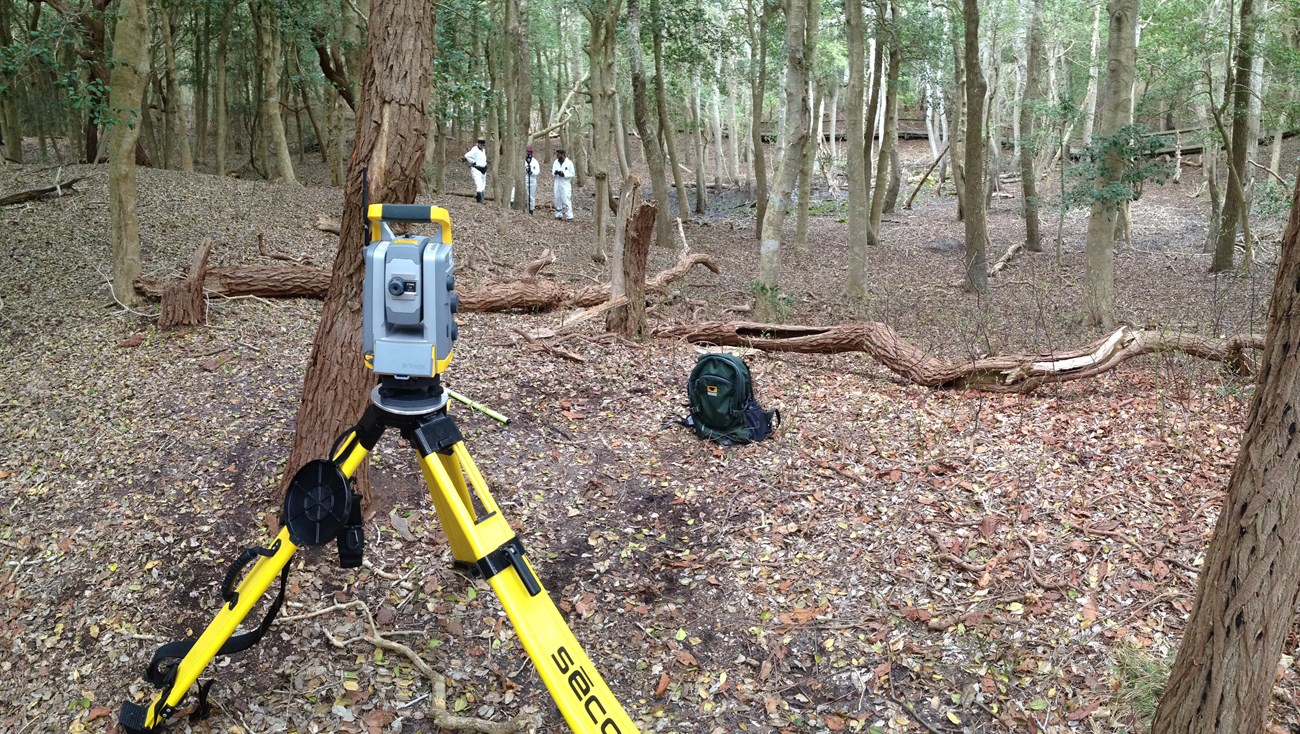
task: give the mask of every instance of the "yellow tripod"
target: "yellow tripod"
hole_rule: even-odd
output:
[[[147,706],[125,701],[118,721],[129,733],[149,732],[176,713],[184,697],[216,655],[237,652],[257,643],[282,603],[289,561],[300,546],[321,544],[337,538],[344,567],[360,565],[362,542],[359,503],[348,482],[387,428],[397,428],[419,454],[422,472],[455,559],[491,583],[524,647],[569,727],[578,734],[631,734],[638,730],[586,655],[527,560],[522,543],[500,511],[463,442],[460,431],[446,411],[446,396],[436,377],[399,380],[382,378],[361,421],[339,439],[330,461],[312,461],[296,474],[287,493],[282,529],[269,547],[248,549],[232,567],[221,589],[225,603],[199,638],[166,644],[155,655],[146,677],[162,689]],[[278,576],[281,589],[259,629],[232,637],[233,633]],[[199,686],[199,715],[207,715],[206,686]],[[256,561],[237,586],[233,584],[244,567]]]

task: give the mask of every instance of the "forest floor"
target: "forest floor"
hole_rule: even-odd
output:
[[[632,345],[589,330],[564,343],[583,363],[530,348],[517,333],[555,325],[564,314],[465,314],[448,384],[512,417],[509,427],[455,407],[467,443],[577,636],[644,732],[1139,731],[1147,675],[1175,652],[1240,439],[1252,383],[1180,355],[1141,359],[1097,378],[1010,397],[909,386],[863,355],[748,354],[761,402],[781,409],[783,424],[769,442],[721,449],[679,428],[695,346],[658,339]],[[157,645],[201,630],[219,605],[217,589],[230,561],[276,526],[279,483],[320,302],[211,298],[207,327],[163,334],[150,324],[155,303],[127,313],[110,298],[106,169],[82,165],[63,172],[86,177],[76,194],[0,209],[0,339],[11,345],[0,367],[0,418],[9,427],[0,457],[0,645],[0,732],[109,730],[121,700],[153,694],[140,675]],[[353,609],[302,617],[340,602],[364,600],[379,622],[446,676],[452,708],[500,721],[524,711],[546,732],[566,731],[488,586],[455,572],[414,459],[390,436],[373,455],[365,569],[340,571],[333,550],[302,552],[293,565],[285,614],[258,647],[215,665],[214,719],[173,725],[174,731],[427,731],[428,686],[405,660],[362,643],[330,644],[365,632]],[[1067,215],[1062,254],[1022,255],[982,301],[949,286],[960,277],[962,236],[952,200],[926,191],[911,210],[887,215],[863,302],[841,296],[847,233],[834,204],[812,218],[809,255],[788,254],[782,280],[791,322],[888,321],[902,336],[952,358],[1009,350],[1049,351],[1096,339],[1075,321],[1083,279],[1084,214]],[[338,240],[313,228],[317,215],[338,216],[341,191],[143,169],[140,202],[147,274],[178,274],[204,237],[217,241],[214,263],[258,264],[257,230],[273,248],[328,266]],[[1117,256],[1117,297],[1129,321],[1204,333],[1263,331],[1272,271],[1209,277],[1200,249],[1205,209],[1189,167],[1180,186],[1153,187],[1134,208],[1135,245]],[[577,285],[605,278],[589,259],[591,194],[581,192],[577,223],[551,220],[543,190],[537,217],[511,213],[508,237],[496,235],[497,212],[459,196],[432,199],[451,210],[462,284],[500,279],[548,246],[558,255],[550,275]],[[757,267],[751,210],[734,194],[711,217],[684,226],[691,248],[715,255],[723,274],[693,273],[653,309],[656,322],[735,318],[725,308],[748,302]],[[1280,732],[1300,725],[1300,672],[1284,657],[1272,714]],[[990,223],[996,250],[1023,236],[1015,198],[994,197]],[[51,168],[0,168],[0,195],[49,183]],[[672,263],[675,251],[652,251],[652,271]]]

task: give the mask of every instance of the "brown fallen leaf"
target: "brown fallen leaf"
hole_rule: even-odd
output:
[[[220,368],[226,361],[222,356],[214,356],[199,363],[200,368],[208,372],[214,372]]]
[[[665,673],[660,675],[661,676],[656,687],[655,694],[656,697],[661,697],[665,694],[670,682],[670,677]]]
[[[579,412],[566,410],[562,410],[561,415],[570,420],[582,420],[588,417],[584,414]]]
[[[846,727],[846,722],[842,717],[835,715],[823,715],[823,721],[828,729],[831,731],[843,731]]]
[[[681,649],[673,651],[674,658],[681,664],[685,666],[697,666],[698,662],[690,652]]]
[[[104,706],[95,706],[89,710],[85,723],[92,722],[110,715],[112,711],[111,708]]]
[[[389,515],[390,524],[397,533],[405,540],[413,543],[416,539],[410,528],[408,521],[394,512]]]
[[[145,339],[145,335],[142,331],[129,336],[118,344],[118,348],[133,348],[142,344]]]

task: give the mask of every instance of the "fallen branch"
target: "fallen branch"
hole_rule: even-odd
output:
[[[1244,350],[1262,350],[1264,338],[1259,335],[1244,335],[1221,339],[1180,332],[1121,328],[1106,338],[1074,350],[1038,355],[1003,355],[971,360],[945,360],[926,353],[900,338],[892,328],[880,322],[857,322],[827,327],[715,321],[664,327],[655,330],[655,336],[723,346],[742,346],[765,350],[823,354],[862,351],[908,381],[921,386],[949,389],[973,389],[996,392],[1027,392],[1043,385],[1092,377],[1104,373],[1139,355],[1176,352],[1223,363],[1236,374],[1249,375],[1253,368]]]
[[[259,254],[267,258],[293,263],[299,265],[310,266],[309,261],[305,258],[297,258],[273,251],[266,245],[264,233],[258,229],[256,236]]]
[[[1015,257],[1022,251],[1026,243],[1022,240],[1018,240],[1012,244],[996,263],[988,270],[988,277],[994,277],[1008,266]]]
[[[0,198],[0,206],[14,205],[41,198],[52,193],[57,193],[60,197],[64,195],[62,189],[65,188],[75,191],[72,186],[85,177],[76,177],[60,184],[56,182],[55,185],[19,192]]]
[[[927,180],[930,174],[948,152],[949,146],[945,145],[943,149],[927,169],[914,189],[909,196],[903,208],[909,211],[914,200],[919,191]]]
[[[476,717],[470,717],[453,714],[447,709],[445,676],[435,671],[410,647],[387,638],[379,630],[369,607],[364,601],[357,599],[300,615],[282,617],[280,622],[299,621],[337,611],[356,609],[360,611],[368,628],[362,635],[344,640],[335,637],[327,631],[323,632],[333,647],[343,650],[352,643],[363,641],[407,658],[430,684],[434,692],[430,713],[434,730],[441,729],[476,732],[483,734],[509,734],[524,731],[534,723],[522,713],[510,722],[499,723]]]
[[[341,226],[339,220],[333,219],[323,215],[317,218],[316,229],[321,231],[335,234],[339,234]]]

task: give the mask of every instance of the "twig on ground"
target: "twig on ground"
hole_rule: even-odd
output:
[[[1062,582],[1049,582],[1040,577],[1035,566],[1035,549],[1031,541],[1027,538],[1022,536],[1021,540],[1028,550],[1027,568],[1033,581],[1042,588],[1050,590],[1063,590],[1069,588],[1069,584]]]

